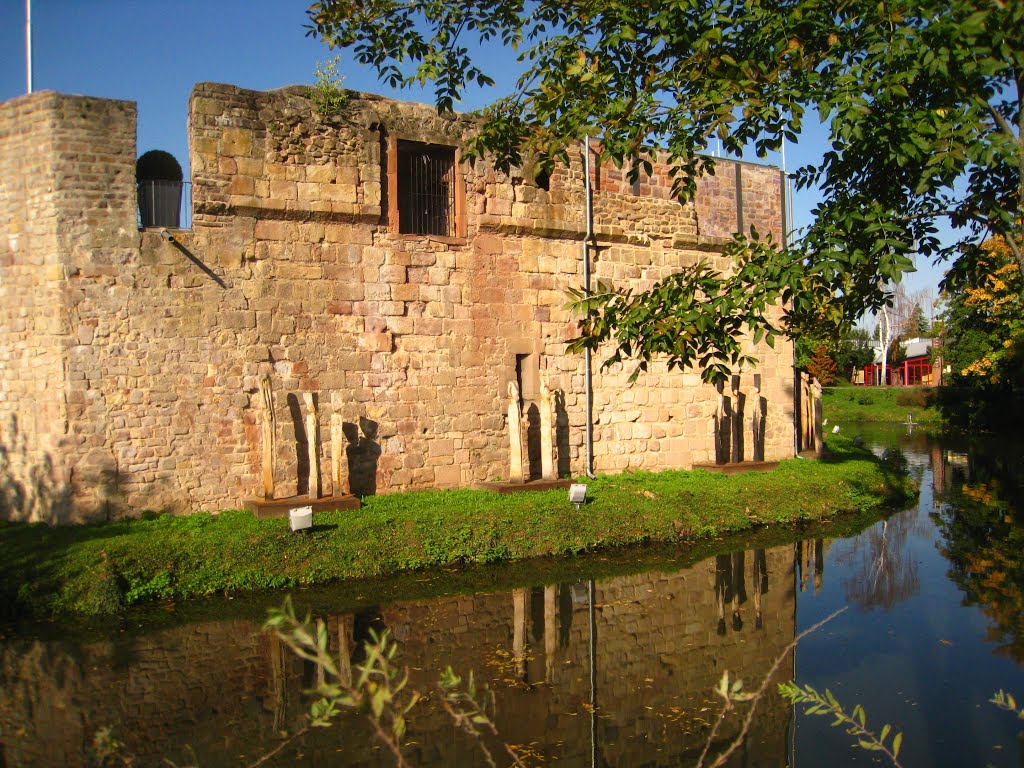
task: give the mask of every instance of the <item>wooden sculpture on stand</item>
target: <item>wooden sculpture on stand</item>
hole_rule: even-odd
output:
[[[270,376],[266,374],[259,381],[262,407],[260,415],[261,429],[262,471],[264,498],[271,501],[275,498],[274,473],[274,464],[276,423],[274,409],[274,400]]]
[[[318,411],[314,394],[306,391],[302,395],[306,410],[306,430],[308,450],[308,494],[311,499],[319,499],[321,490],[321,479],[319,461],[319,428]]]
[[[515,483],[522,483],[524,479],[523,463],[522,423],[519,387],[515,381],[510,381],[508,386],[509,402],[507,410],[510,445],[510,464],[509,481]]]
[[[553,435],[554,409],[554,396],[543,379],[540,384],[540,440],[541,448],[542,480],[552,480],[556,479],[554,464]]]
[[[331,461],[333,494],[337,496],[348,490],[344,488],[346,471],[345,440],[343,429],[343,416],[339,413],[333,413],[331,419],[330,435],[331,439]]]

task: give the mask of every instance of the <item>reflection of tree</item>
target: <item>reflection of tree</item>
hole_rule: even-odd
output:
[[[1008,509],[997,480],[988,484],[964,485],[950,496],[951,503],[943,507],[939,516],[939,524],[944,540],[942,553],[951,563],[949,575],[965,594],[965,603],[978,605],[991,622],[989,638],[999,644],[999,651],[1020,662],[1024,662],[1024,528]]]
[[[889,609],[917,593],[920,587],[918,564],[907,550],[908,535],[918,526],[914,512],[905,512],[891,517],[870,529],[866,535],[854,539],[846,552],[837,554],[837,560],[850,568],[855,575],[842,580],[845,595],[848,600],[864,608],[882,608]]]

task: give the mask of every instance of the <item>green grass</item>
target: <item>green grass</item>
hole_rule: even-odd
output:
[[[842,386],[828,388],[823,391],[823,414],[830,424],[857,422],[906,423],[908,413],[913,413],[913,422],[927,426],[939,426],[942,422],[940,411],[935,405],[934,389],[925,387],[887,387]]]
[[[773,472],[726,476],[702,471],[622,474],[588,482],[590,501],[579,511],[567,502],[565,490],[504,495],[472,490],[403,493],[367,498],[359,511],[317,514],[311,534],[292,534],[285,519],[258,521],[250,512],[238,511],[52,528],[44,525],[0,524],[0,597],[10,612],[37,616],[114,613],[130,605],[215,594],[234,594],[389,575],[466,563],[488,563],[554,555],[569,555],[644,542],[703,540],[759,526],[817,521],[846,513],[877,511],[906,500],[914,490],[908,478],[891,472],[842,438],[830,440],[831,458],[824,461],[790,460]]]

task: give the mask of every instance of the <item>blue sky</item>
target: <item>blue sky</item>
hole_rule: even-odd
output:
[[[316,64],[335,55],[322,43],[305,35],[307,1],[290,0],[32,0],[34,89],[130,100],[138,103],[138,153],[157,147],[171,152],[185,165],[187,161],[186,109],[191,87],[198,81],[215,81],[259,90],[312,82]],[[0,102],[26,93],[25,38],[25,0],[0,0],[0,50],[5,51],[0,67]],[[493,65],[487,70],[499,82],[495,88],[468,95],[463,107],[473,109],[510,90],[517,73],[511,52],[489,49],[486,53]],[[378,83],[373,73],[347,60],[344,54],[339,68],[348,87],[417,101],[431,101],[431,94],[412,91],[397,93]],[[798,145],[787,147],[787,167],[792,168],[820,157],[826,133],[818,126],[810,126]],[[907,290],[935,289],[942,270],[919,264],[919,271],[906,279]],[[817,197],[813,192],[797,193],[793,206],[795,226],[806,224]],[[772,156],[766,162],[781,165],[780,157]]]

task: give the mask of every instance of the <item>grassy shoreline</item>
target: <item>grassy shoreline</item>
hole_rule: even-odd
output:
[[[899,387],[837,386],[823,389],[823,416],[829,420],[829,425],[859,422],[902,424],[906,422],[908,414],[912,414],[914,424],[926,427],[941,427],[943,418],[935,402],[935,389],[926,387]]]
[[[588,484],[590,501],[578,512],[566,500],[564,491],[504,495],[472,490],[401,493],[367,498],[360,511],[318,514],[311,534],[291,534],[285,520],[257,520],[249,512],[238,511],[54,528],[42,525],[0,524],[0,547],[6,553],[0,568],[0,597],[11,616],[98,615],[116,613],[130,605],[219,594],[234,594],[383,576],[466,563],[504,562],[549,555],[568,555],[645,542],[700,541],[761,526],[812,522],[852,513],[878,512],[907,500],[914,492],[913,483],[840,437],[830,441],[831,457],[824,461],[789,460],[772,472],[727,476],[700,471],[626,474],[602,477]]]

